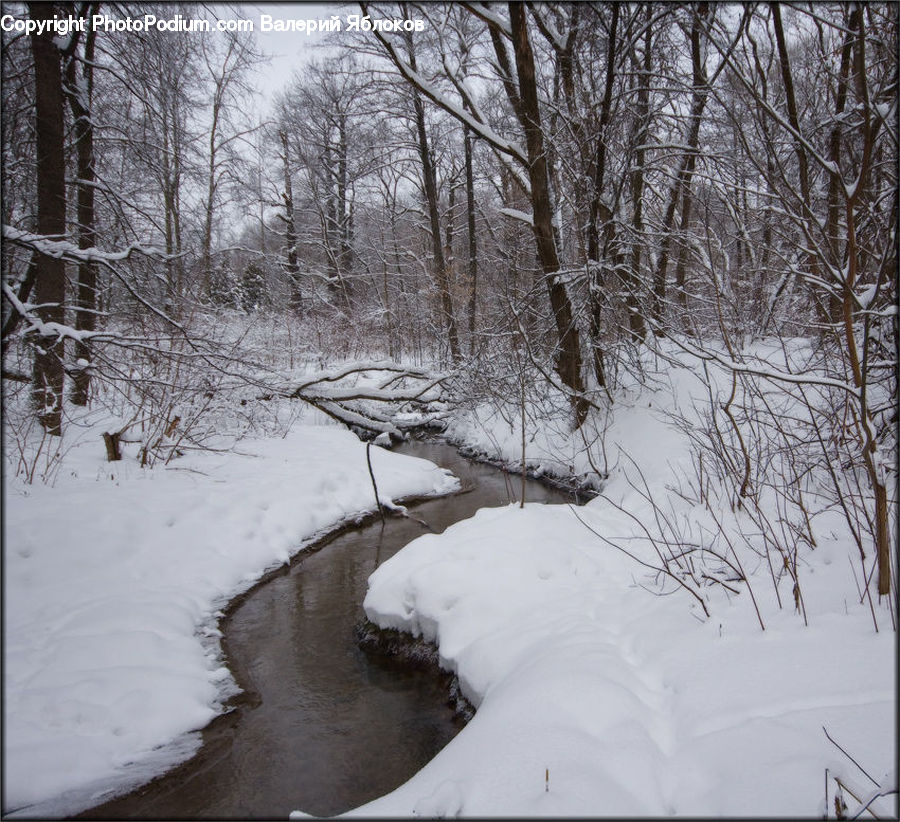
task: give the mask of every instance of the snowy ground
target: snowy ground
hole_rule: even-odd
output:
[[[132,452],[120,463],[106,463],[98,420],[68,453],[54,485],[25,484],[8,470],[5,486],[4,647],[4,814],[20,809],[30,816],[68,814],[100,801],[101,790],[130,781],[191,755],[200,740],[193,732],[211,720],[234,685],[220,658],[215,628],[216,611],[270,568],[286,562],[309,538],[375,506],[363,444],[351,433],[331,425],[295,425],[286,437],[242,441],[234,452],[188,456],[152,470],[140,470]],[[382,499],[446,492],[458,486],[455,478],[428,462],[374,448],[371,455]]]
[[[832,510],[813,517],[818,547],[801,559],[802,589],[809,627],[795,610],[789,578],[780,579],[781,609],[763,560],[744,555],[765,626],[762,631],[746,586],[736,595],[717,585],[704,590],[711,616],[705,618],[697,602],[591,532],[588,527],[653,565],[657,559],[637,522],[658,535],[653,510],[640,492],[639,468],[651,499],[666,500],[670,516],[692,535],[713,535],[715,522],[709,510],[678,495],[691,469],[687,441],[672,425],[673,412],[691,413],[694,398],[703,405],[706,390],[691,370],[669,369],[655,389],[626,393],[606,431],[605,456],[597,445],[594,460],[606,458],[610,476],[601,496],[576,512],[567,507],[532,505],[485,510],[439,535],[424,535],[373,573],[364,606],[371,621],[431,639],[478,711],[467,727],[424,769],[395,792],[351,812],[350,816],[702,816],[823,816],[828,791],[828,811],[834,816],[835,775],[865,802],[877,783],[896,786],[896,636],[886,604],[877,609],[881,632],[875,633],[868,603],[861,604],[851,568],[858,551]],[[512,464],[520,459],[519,423],[479,409],[451,425],[452,435]],[[589,470],[585,448],[548,426],[530,432],[527,457],[540,470]],[[879,814],[897,815],[896,794],[874,803]],[[823,728],[875,778],[870,780],[827,739]],[[735,530],[739,516],[724,507],[715,516]],[[845,793],[850,809],[859,805]]]
[[[568,434],[565,413],[533,413],[525,456],[532,470],[584,475],[597,470],[608,476],[601,496],[576,512],[565,506],[486,509],[444,532],[415,540],[373,574],[365,606],[371,620],[432,639],[478,710],[472,721],[427,767],[394,792],[349,814],[369,816],[822,815],[827,787],[831,813],[837,775],[862,797],[874,786],[826,737],[822,726],[879,782],[894,765],[896,742],[896,638],[887,606],[878,606],[879,633],[858,594],[850,565],[856,551],[834,511],[814,513],[817,548],[802,555],[803,594],[809,626],[794,611],[789,578],[779,580],[782,609],[761,558],[747,568],[766,628],[762,631],[746,586],[737,595],[718,585],[704,589],[709,619],[691,596],[655,575],[604,539],[652,563],[656,560],[641,528],[655,529],[656,516],[641,492],[640,468],[649,498],[665,501],[674,523],[694,537],[715,534],[715,517],[736,530],[741,514],[692,502],[686,484],[692,469],[688,442],[673,424],[674,412],[695,413],[709,398],[693,370],[662,367],[651,389],[624,385],[609,418],[590,420],[585,439]],[[104,798],[103,792],[189,756],[198,744],[197,730],[212,718],[234,685],[218,654],[216,610],[319,532],[374,505],[361,442],[333,425],[295,425],[287,436],[241,441],[235,450],[190,455],[146,471],[135,462],[135,444],[120,464],[105,462],[99,431],[116,428],[97,418],[64,457],[53,485],[26,484],[8,469],[5,488],[4,811],[44,816],[72,813]],[[495,457],[518,464],[522,439],[514,412],[482,408],[451,420],[450,435]],[[427,462],[372,449],[380,493],[384,498],[448,491],[456,481]],[[897,813],[893,798],[878,800],[879,813]]]
[[[364,607],[371,620],[435,640],[445,665],[458,673],[465,694],[478,708],[473,720],[424,770],[395,792],[355,811],[361,816],[618,816],[622,815],[809,816],[822,814],[826,767],[868,790],[866,781],[826,739],[822,726],[879,780],[893,765],[896,745],[895,636],[888,630],[877,635],[846,584],[847,570],[837,545],[822,547],[821,561],[809,567],[810,628],[790,611],[779,612],[761,632],[747,597],[713,599],[712,618],[703,622],[684,594],[657,597],[637,586],[642,576],[631,560],[597,540],[565,506],[486,509],[438,536],[423,535],[374,573]],[[630,523],[613,518],[598,499],[578,513],[586,522],[609,533],[626,534]],[[842,613],[845,595],[850,615]]]

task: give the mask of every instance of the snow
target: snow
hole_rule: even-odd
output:
[[[467,111],[457,105],[400,57],[393,43],[387,40],[381,35],[376,35],[386,48],[391,59],[402,75],[411,82],[435,103],[503,153],[515,158],[521,162],[526,163],[526,154],[520,145],[501,136],[485,123],[475,118]]]
[[[155,257],[165,257],[165,253],[155,246],[132,243],[124,251],[109,252],[93,247],[81,250],[77,244],[63,240],[50,240],[45,236],[20,230],[3,223],[0,233],[5,241],[21,245],[52,257],[62,258],[74,261],[89,261],[103,263],[120,261],[128,258],[134,253]]]
[[[691,369],[667,368],[664,372],[648,374],[648,386],[640,387],[635,379],[625,375],[613,406],[607,412],[591,416],[576,435],[570,431],[568,401],[564,396],[551,397],[529,415],[526,460],[533,474],[559,478],[571,477],[595,488],[603,484],[600,475],[615,475],[625,470],[625,464],[632,458],[639,464],[657,464],[667,471],[676,465],[686,466],[689,461],[688,443],[672,431],[672,415],[691,407],[692,403],[708,401],[706,389]],[[483,402],[465,413],[457,413],[448,420],[445,434],[451,442],[461,444],[481,455],[500,460],[514,470],[521,464],[521,418],[517,409],[510,413]]]
[[[462,691],[478,710],[472,720],[426,767],[398,789],[346,814],[353,817],[708,816],[823,816],[827,768],[830,803],[839,777],[865,802],[879,791],[826,736],[825,731],[877,779],[893,768],[896,752],[896,636],[884,603],[877,607],[882,631],[874,632],[868,603],[861,603],[849,564],[858,561],[857,550],[834,510],[813,514],[817,545],[799,564],[809,627],[795,610],[788,577],[780,583],[784,609],[779,608],[764,560],[743,555],[766,628],[762,630],[746,587],[737,581],[739,595],[713,584],[700,590],[711,617],[682,589],[632,560],[625,551],[654,566],[659,561],[646,535],[663,536],[648,499],[664,500],[672,522],[701,544],[713,547],[713,512],[671,491],[683,487],[691,465],[687,442],[673,422],[676,414],[695,414],[710,399],[696,369],[669,366],[652,388],[627,390],[604,431],[610,470],[600,496],[581,508],[532,504],[483,510],[439,535],[420,536],[372,574],[364,606],[372,622],[423,637],[437,645],[442,666],[457,674]],[[482,406],[451,424],[451,435],[511,464],[519,458],[518,419],[493,415]],[[550,473],[584,469],[585,449],[548,415],[533,426],[527,450],[530,465]],[[734,536],[747,526],[745,514],[724,507],[714,514]],[[897,815],[896,793],[874,800],[878,815]],[[775,350],[758,344],[753,354],[773,363]],[[887,775],[878,785],[896,790],[896,778]]]
[[[500,208],[499,213],[512,219],[520,221],[533,228],[533,219],[532,215],[517,209],[509,208]]]
[[[788,611],[760,632],[747,602],[718,602],[712,620],[700,621],[686,596],[656,597],[636,585],[637,569],[624,555],[604,546],[563,506],[531,505],[484,510],[440,535],[423,535],[373,573],[365,605],[368,617],[382,626],[403,629],[438,643],[443,664],[458,674],[462,690],[478,709],[468,726],[422,771],[396,791],[349,814],[365,816],[454,815],[476,816],[685,815],[813,815],[819,812],[825,767],[840,768],[839,755],[822,733],[822,726],[874,768],[887,768],[895,753],[894,637],[888,632],[875,635],[852,605],[854,619],[826,610],[806,628]],[[624,529],[599,498],[579,512],[596,527]],[[847,575],[844,565],[815,567],[826,592]]]
[[[215,624],[218,608],[322,532],[375,507],[364,447],[354,434],[332,426],[296,425],[285,437],[244,441],[233,451],[186,456],[166,468],[140,470],[132,454],[120,463],[105,463],[100,431],[111,429],[96,423],[69,453],[55,486],[25,484],[8,470],[5,487],[4,814],[22,808],[27,816],[71,814],[100,800],[104,791],[136,782],[192,754],[199,743],[195,731],[211,721],[235,687],[221,657]],[[457,488],[458,480],[429,462],[375,448],[370,453],[380,495],[385,503],[408,496],[441,494]]]
[[[735,540],[756,539],[748,512],[729,507],[725,493],[706,506],[690,496],[692,454],[683,426],[729,395],[731,355],[705,359],[711,385],[683,342],[642,361],[646,386],[623,373],[612,408],[573,433],[566,398],[530,392],[526,462],[534,473],[592,479],[599,496],[583,507],[529,504],[481,510],[465,521],[412,542],[372,574],[364,606],[370,620],[435,642],[442,665],[457,674],[462,691],[478,710],[472,720],[427,766],[394,792],[349,812],[347,816],[822,816],[839,778],[880,815],[896,814],[896,795],[875,796],[895,787],[896,714],[896,638],[886,604],[877,604],[879,633],[853,579],[859,554],[838,511],[825,509],[808,493],[816,550],[804,550],[798,565],[808,626],[795,610],[788,573],[774,587],[762,555],[740,546],[756,602],[742,581],[698,588],[704,607],[669,577],[652,572],[660,539],[680,535],[707,551],[722,550],[717,521]],[[107,418],[88,421],[50,485],[26,484],[9,469],[5,489],[5,811],[34,816],[73,814],[190,756],[200,743],[198,733],[236,688],[219,652],[217,618],[227,601],[334,524],[375,508],[364,446],[354,435],[330,425],[295,424],[286,436],[222,443],[222,451],[190,454],[154,469],[141,469],[134,458],[140,443],[124,443],[125,461],[105,463],[99,433],[122,425]],[[521,462],[521,423],[512,410],[480,403],[449,417],[448,437],[512,465]],[[430,463],[370,448],[381,504],[403,513],[397,499],[452,490],[457,481]],[[788,385],[809,353],[799,341],[761,342],[741,352],[743,373]],[[388,390],[390,374],[360,376],[360,386]],[[824,730],[864,766],[870,781],[828,740]],[[346,367],[313,375],[329,383],[346,377]],[[784,424],[797,424],[801,410],[784,405]],[[668,521],[658,519],[651,500],[662,505]]]

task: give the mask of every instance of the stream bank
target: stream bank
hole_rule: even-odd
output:
[[[361,606],[370,572],[426,529],[414,518],[390,518],[383,524],[377,519],[324,541],[314,553],[307,551],[233,602],[221,624],[227,664],[244,690],[228,713],[217,718],[203,732],[204,743],[196,757],[139,789],[84,812],[82,818],[284,818],[295,808],[320,816],[339,814],[393,790],[417,772],[453,738],[465,721],[448,703],[448,678],[363,651],[357,643],[357,627],[364,616]],[[444,443],[414,441],[400,446],[400,452],[429,459],[457,474],[467,492],[415,503],[415,515],[437,533],[485,506],[505,505],[516,500],[521,481],[493,468],[468,461]],[[571,498],[529,479],[526,486],[529,501],[562,502]]]

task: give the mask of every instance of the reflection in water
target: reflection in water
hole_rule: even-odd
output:
[[[319,552],[303,556],[289,570],[259,587],[237,607],[224,627],[229,657],[246,689],[258,693],[258,704],[245,706],[204,735],[204,747],[193,760],[140,790],[84,813],[91,818],[284,818],[296,808],[315,815],[338,814],[393,790],[425,765],[458,732],[444,687],[432,673],[381,665],[357,648],[353,627],[361,617],[367,579],[376,566],[426,530],[411,519],[388,519],[341,535]],[[397,449],[450,468],[472,492],[421,503],[413,512],[437,532],[483,508],[513,502],[522,482],[490,467],[468,462],[444,444],[412,442]],[[527,482],[528,501],[568,501],[564,495],[534,482]]]

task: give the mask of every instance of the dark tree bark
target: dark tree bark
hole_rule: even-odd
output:
[[[706,70],[702,59],[700,38],[702,23],[708,11],[706,4],[702,4],[693,11],[690,36],[691,48],[693,95],[692,114],[696,119],[696,123],[692,125],[692,136],[696,132],[697,137],[691,145],[692,149],[687,158],[687,171],[682,189],[682,204],[680,227],[681,236],[686,237],[690,225],[693,200],[691,188],[691,180],[695,170],[700,120],[708,92]],[[686,273],[688,252],[686,244],[682,243],[678,255],[675,274],[676,296],[682,308],[687,309]]]
[[[841,53],[841,60],[835,99],[835,117],[829,140],[829,157],[834,169],[829,176],[826,227],[831,265],[838,270],[841,266],[840,229],[840,203],[842,187],[840,168],[842,133],[842,121],[847,100],[853,36],[852,32],[858,27],[858,17],[862,12],[857,4],[845,17],[845,26],[848,31]],[[829,315],[836,320],[841,317],[842,308],[840,295],[832,293],[829,298]]]
[[[869,401],[869,375],[866,349],[859,353],[854,324],[855,299],[853,291],[860,273],[862,255],[857,230],[857,210],[871,173],[876,129],[872,121],[872,104],[868,93],[866,75],[866,31],[863,14],[858,13],[850,17],[850,23],[853,28],[853,78],[855,82],[859,109],[862,115],[860,135],[862,141],[858,175],[852,193],[848,192],[845,202],[845,219],[847,266],[842,285],[842,315],[845,344],[854,384],[860,395],[860,418],[856,425],[867,475],[874,495],[874,533],[877,562],[877,589],[880,597],[891,593],[891,533],[889,515],[887,471],[881,461]]]
[[[76,198],[78,245],[81,250],[96,246],[96,236],[94,197],[95,170],[94,161],[94,133],[92,117],[93,67],[96,33],[88,26],[85,36],[80,86],[78,80],[77,59],[71,54],[66,67],[66,93],[73,116],[77,171]],[[98,265],[90,260],[79,263],[76,303],[75,329],[91,332],[96,329],[97,287]],[[71,400],[74,405],[87,406],[90,383],[90,373],[86,366],[77,368],[74,373]],[[81,340],[75,342],[74,355],[77,363],[90,364],[92,350]],[[91,3],[85,11],[87,17],[97,14],[100,3]]]
[[[606,164],[606,147],[607,137],[606,132],[610,117],[613,87],[615,79],[615,66],[617,47],[617,34],[619,11],[619,4],[612,4],[610,30],[607,45],[607,58],[604,94],[601,103],[598,127],[596,155],[593,172],[593,189],[590,204],[590,211],[588,227],[588,258],[595,261],[599,260],[599,240],[598,221],[601,216],[601,204]]]
[[[604,288],[600,258],[598,222],[601,218],[609,225],[613,215],[602,203],[602,198],[606,164],[607,127],[610,117],[615,70],[619,5],[613,3],[607,49],[607,59],[604,95],[601,103],[593,181],[593,188],[590,204],[588,227],[588,260],[594,264],[590,266],[589,310],[591,340],[595,376],[600,387],[606,386],[600,337],[602,330],[602,295]]]
[[[283,151],[285,190],[282,195],[285,205],[285,215],[284,220],[286,224],[285,238],[286,244],[286,262],[285,266],[290,282],[290,307],[296,311],[300,310],[302,303],[299,268],[296,251],[296,235],[294,213],[294,205],[290,169],[289,149],[287,134],[283,129],[279,133]]]
[[[427,136],[424,105],[418,90],[413,89],[413,99],[419,154],[422,165],[424,186],[432,239],[432,246],[435,264],[435,275],[440,297],[443,317],[446,327],[451,358],[456,363],[460,358],[460,351],[457,327],[450,290],[449,278],[441,242],[440,220],[438,206],[436,175]],[[410,66],[416,71],[415,53],[408,39]]]
[[[342,113],[338,117],[338,161],[337,202],[340,252],[339,260],[342,277],[349,275],[352,267],[352,228],[350,216],[350,207],[348,195],[348,155],[347,118],[346,114]]]
[[[30,41],[34,60],[35,90],[37,185],[37,230],[40,235],[61,239],[66,232],[65,167],[63,101],[60,53],[51,31],[39,35],[32,32]],[[63,342],[52,343],[40,340],[33,367],[33,399],[39,421],[49,435],[61,436],[61,416],[64,385]],[[35,301],[42,306],[37,310],[43,322],[64,323],[65,265],[63,261],[40,253],[35,260]],[[52,21],[56,4],[28,3],[29,13],[33,19]]]
[[[558,276],[560,266],[553,226],[549,171],[544,146],[535,74],[534,55],[528,35],[524,6],[518,3],[510,3],[511,30],[507,33],[495,20],[485,18],[496,56],[496,66],[507,97],[526,138],[526,158],[508,143],[499,139],[488,129],[481,129],[479,121],[462,114],[461,109],[449,105],[426,83],[422,82],[413,61],[407,62],[402,59],[391,42],[378,31],[372,31],[401,73],[415,89],[417,98],[423,94],[454,117],[468,125],[500,153],[514,157],[526,166],[530,180],[532,208],[532,224],[538,257],[548,291],[557,331],[558,345],[554,367],[562,383],[570,390],[575,424],[579,427],[586,417],[589,405],[584,393],[579,333],[575,324],[572,304],[564,284]],[[515,58],[515,80],[504,40],[508,33],[511,37]],[[474,4],[466,7],[469,12],[479,16],[478,7]],[[369,5],[361,0],[360,6],[366,14]]]
[[[23,303],[27,302],[32,292],[37,274],[37,259],[38,255],[35,251],[31,257],[26,273],[19,285],[16,294],[18,300]],[[2,350],[4,354],[10,341],[10,336],[18,326],[22,318],[21,314],[15,310],[11,310],[2,326]]]
[[[786,101],[789,124],[797,136],[801,134],[798,111],[794,87],[792,70],[782,25],[780,3],[772,2],[770,6],[779,58],[779,62]],[[805,220],[813,222],[817,219],[813,216],[808,164],[806,150],[799,138],[795,136],[794,141],[799,175],[801,212]],[[837,314],[833,316],[829,315],[828,306],[824,305],[815,287],[809,287],[809,293],[818,310],[823,321],[840,322],[840,305],[838,300],[830,301]],[[807,255],[807,263],[814,279],[818,279],[822,275],[817,255],[813,252]]]
[[[474,182],[473,173],[473,138],[467,126],[464,130],[465,152],[465,165],[467,208],[468,249],[468,260],[467,271],[469,286],[468,321],[469,339],[469,348],[470,354],[474,353],[475,345],[476,312],[477,302],[477,246],[475,216]]]
[[[683,198],[690,199],[690,188],[696,163],[701,117],[707,101],[708,89],[704,71],[698,82],[699,40],[699,20],[708,13],[708,5],[702,2],[692,13],[691,45],[694,70],[694,89],[685,152],[671,190],[669,200],[664,217],[662,241],[653,283],[653,295],[651,313],[657,335],[663,334],[662,323],[665,305],[667,268],[678,202]],[[683,203],[682,222],[690,218],[690,205],[688,201],[686,211]]]
[[[791,68],[781,21],[780,3],[774,1],[770,5],[779,57],[779,61],[788,112],[789,123],[796,133],[800,133],[799,121]],[[808,164],[806,154],[801,144],[798,141],[795,145],[799,172],[801,195],[805,204],[809,206],[809,179]]]
[[[329,117],[322,126],[323,162],[323,175],[325,180],[324,209],[325,215],[323,236],[330,278],[329,287],[335,296],[340,295],[348,315],[352,310],[352,298],[349,276],[352,264],[352,235],[349,204],[347,114],[339,110],[333,117]],[[331,136],[336,131],[336,142]]]
[[[218,184],[217,177],[220,121],[224,107],[227,78],[223,70],[223,76],[214,78],[215,86],[212,98],[212,115],[209,130],[208,147],[207,186],[201,252],[201,262],[203,282],[203,291],[206,296],[210,296],[212,281],[212,240],[215,205]]]
[[[518,82],[522,124],[525,134],[533,214],[532,221],[538,256],[547,286],[560,342],[560,347],[556,360],[556,370],[561,380],[572,392],[572,402],[576,426],[580,426],[586,417],[589,406],[583,394],[582,362],[579,336],[570,299],[565,287],[558,277],[560,266],[552,223],[552,206],[549,183],[549,174],[543,140],[535,71],[534,56],[528,33],[524,5],[511,1],[509,8]]]
[[[167,274],[166,311],[174,313],[178,308],[178,299],[182,296],[184,281],[184,265],[182,256],[181,219],[181,209],[182,147],[181,143],[183,132],[177,103],[163,110],[162,137],[162,149],[160,153],[160,177],[164,208],[164,231],[167,258],[166,262]]]
[[[641,261],[643,241],[643,202],[645,149],[649,136],[649,85],[651,81],[652,59],[652,6],[648,5],[646,9],[643,62],[638,74],[637,108],[638,132],[636,139],[635,161],[631,179],[633,209],[632,226],[634,232],[630,268],[630,277],[627,283],[626,301],[628,310],[629,329],[633,339],[637,342],[643,340],[646,334],[646,325],[638,304],[637,290],[641,279]]]

